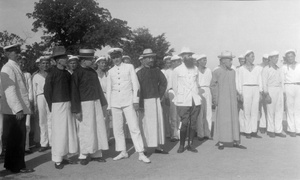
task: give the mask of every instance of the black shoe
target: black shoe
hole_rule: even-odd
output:
[[[28,150],[25,150],[25,155],[28,155],[33,153],[33,150],[32,152],[29,148]]]
[[[30,169],[25,168],[21,169],[16,171],[17,170],[9,170],[13,173],[30,173],[34,172],[34,169]]]
[[[237,143],[235,143],[234,142],[233,147],[241,149],[248,149],[246,147],[241,145]]]
[[[80,159],[80,164],[83,165],[87,165],[89,162],[89,160],[87,159]]]
[[[42,147],[37,151],[42,152],[43,152],[49,149],[49,147]]]
[[[241,137],[242,136],[246,136],[246,133],[242,132],[240,132]]]
[[[225,149],[224,148],[224,145],[218,145],[218,149],[221,150]]]
[[[171,137],[170,142],[176,142],[180,140],[176,138],[172,138]]]
[[[261,136],[257,135],[257,133],[251,133],[251,137],[256,138],[263,138]]]
[[[286,135],[282,133],[275,133],[276,136],[284,138],[286,137]]]
[[[198,137],[198,141],[203,141],[207,139],[204,137]]]
[[[274,138],[275,138],[275,133],[272,133],[270,132],[268,133],[269,137]]]
[[[65,165],[71,164],[75,164],[77,163],[69,159],[63,159],[61,163]]]
[[[193,153],[197,153],[199,151],[192,146],[187,146],[187,150],[193,152]]]
[[[184,146],[180,145],[177,151],[177,153],[183,153],[184,151]]]
[[[296,133],[295,132],[291,132],[289,133],[290,137],[296,137]]]
[[[91,161],[104,162],[106,162],[106,160],[101,157],[96,157],[98,158],[91,158]]]
[[[59,164],[55,163],[55,168],[58,169],[63,169],[64,165],[62,162]]]
[[[245,135],[247,139],[251,139],[252,136],[250,135],[252,134],[246,133],[245,134]]]
[[[169,154],[169,153],[161,149],[162,150],[158,149],[155,149],[155,153],[162,154]]]
[[[265,134],[266,132],[266,128],[260,128],[260,132],[261,134]]]

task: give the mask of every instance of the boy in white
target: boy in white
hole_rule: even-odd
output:
[[[257,135],[257,128],[259,108],[259,101],[261,97],[262,87],[262,83],[261,74],[262,68],[253,64],[254,58],[254,52],[249,50],[245,54],[245,56],[246,64],[239,68],[238,75],[238,81],[237,79],[238,87],[238,91],[243,102],[244,111],[245,117],[245,130],[246,138],[250,139],[251,137],[260,138],[262,137]]]
[[[35,111],[38,111],[39,118],[40,136],[40,143],[41,147],[38,152],[42,152],[48,149],[48,145],[51,146],[51,116],[50,111],[45,98],[44,95],[44,86],[46,77],[48,73],[46,71],[49,69],[50,65],[50,60],[48,57],[42,56],[37,61],[39,64],[39,72],[33,76],[32,82],[34,98],[34,107]]]
[[[285,54],[285,58],[287,63],[282,68],[282,75],[284,86],[284,95],[286,96],[287,114],[287,121],[288,127],[287,129],[291,137],[296,137],[296,135],[300,135],[300,64],[297,62],[295,60],[296,53],[295,50],[288,50]]]

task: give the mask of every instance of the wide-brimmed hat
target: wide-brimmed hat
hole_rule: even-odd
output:
[[[279,52],[277,51],[272,51],[269,55],[268,57],[277,56],[279,56]]]
[[[171,57],[171,61],[179,60],[183,60],[182,59],[181,57],[177,55],[174,55]]]
[[[190,48],[186,47],[184,47],[180,50],[182,51],[177,55],[182,56],[184,54],[193,54],[195,53],[191,51]]]
[[[244,56],[245,57],[251,53],[255,53],[254,52],[253,50],[247,50]]]
[[[144,53],[140,56],[143,58],[148,57],[153,57],[157,55],[154,53],[153,53],[152,49],[146,49],[142,52]]]
[[[112,48],[108,51],[108,55],[115,54],[113,53],[118,53],[122,54],[123,53],[123,49],[119,48]]]
[[[221,53],[222,54],[217,57],[221,59],[224,58],[230,58],[231,59],[235,57],[232,53],[232,52],[229,51],[225,51]]]
[[[93,58],[94,56],[95,51],[92,49],[79,49],[79,56],[78,57]]]
[[[101,56],[94,62],[96,63],[100,61],[106,61],[106,57],[102,56]]]
[[[53,48],[53,49],[51,57],[54,58],[60,56],[66,56],[67,54],[66,55],[66,50],[64,46],[56,46],[54,47]]]
[[[264,59],[268,59],[269,57],[269,55],[268,54],[264,54],[263,57]]]
[[[294,49],[291,49],[287,50],[284,54],[285,58],[287,54],[292,52],[292,54],[293,52],[295,56],[296,54],[296,50]]]

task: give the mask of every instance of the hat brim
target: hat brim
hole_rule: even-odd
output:
[[[145,57],[153,57],[157,55],[155,53],[151,53],[150,54],[146,54],[140,55],[144,58]]]
[[[66,55],[68,54],[65,53],[61,54],[51,55],[50,58],[53,58],[61,56],[68,56]]]
[[[81,58],[79,57],[86,58],[94,58],[96,56],[82,56],[80,55],[77,57]]]
[[[193,52],[183,52],[177,55],[180,56],[186,54],[196,54]]]
[[[234,56],[224,56],[220,55],[217,57],[221,59],[222,58],[228,58],[232,59],[236,57]]]

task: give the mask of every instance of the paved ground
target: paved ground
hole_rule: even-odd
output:
[[[55,170],[54,164],[51,160],[50,150],[42,153],[36,152],[26,157],[26,163],[29,168],[34,168],[36,172],[29,174],[11,174],[3,169],[3,163],[0,163],[0,178],[7,179],[70,179],[74,180],[79,179],[126,179],[130,180],[137,179],[209,179],[235,179],[258,180],[262,179],[279,180],[300,179],[300,136],[283,138],[276,137],[272,139],[263,133],[263,139],[246,139],[242,136],[242,144],[248,148],[247,150],[242,150],[234,148],[226,148],[222,151],[217,149],[215,140],[209,140],[202,143],[197,141],[197,148],[199,152],[196,154],[189,152],[185,152],[181,154],[176,153],[179,144],[167,141],[166,150],[170,151],[170,155],[150,154],[151,164],[145,164],[138,161],[138,154],[134,153],[132,148],[132,144],[128,144],[130,158],[116,162],[111,159],[116,155],[113,145],[109,151],[104,152],[104,156],[107,161],[106,163],[90,162],[86,167],[79,164],[66,166],[61,170]]]

